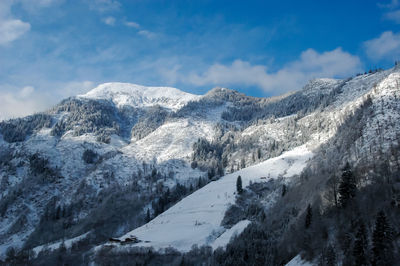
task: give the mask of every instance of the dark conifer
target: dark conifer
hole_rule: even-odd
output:
[[[240,175],[239,175],[236,182],[236,188],[238,193],[241,194],[243,191],[242,184],[242,180]]]
[[[287,187],[284,183],[282,186],[282,191],[281,196],[284,197],[287,191]]]
[[[146,218],[146,223],[150,221],[151,220],[150,211],[151,210],[147,209]]]
[[[310,204],[309,204],[307,208],[306,216],[305,221],[305,228],[309,228],[311,224],[312,220],[312,208]]]
[[[338,190],[339,196],[339,202],[341,207],[346,207],[351,200],[355,195],[356,189],[355,179],[350,167],[349,163],[348,162],[343,170],[342,175],[342,177],[339,186],[339,192]]]
[[[338,265],[336,263],[336,253],[334,249],[331,245],[329,245],[326,250],[326,265],[329,266],[334,266]]]
[[[375,228],[373,234],[373,265],[391,265],[392,259],[393,259],[392,232],[387,220],[387,218],[384,212],[380,211],[377,216],[375,224]]]
[[[356,234],[356,238],[354,243],[353,254],[353,255],[355,259],[355,264],[358,265],[368,265],[367,255],[368,251],[368,242],[366,229],[364,224],[361,220],[358,230]]]

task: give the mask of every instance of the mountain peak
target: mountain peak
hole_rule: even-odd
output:
[[[240,93],[237,91],[231,89],[219,87],[216,87],[212,89],[205,94],[205,97],[208,97],[221,100],[228,101],[233,100],[244,97],[248,97],[244,94]]]
[[[101,84],[84,95],[79,95],[80,98],[99,99],[109,100],[118,106],[122,106],[126,105],[136,107],[144,107],[148,106],[159,105],[165,108],[176,110],[180,108],[188,102],[198,99],[200,96],[184,92],[178,89],[170,87],[150,87],[127,83],[120,83],[114,82],[112,83],[107,83]]]

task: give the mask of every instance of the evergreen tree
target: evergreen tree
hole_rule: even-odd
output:
[[[392,235],[391,229],[387,220],[387,218],[384,212],[380,211],[377,216],[375,224],[375,228],[373,234],[373,265],[391,265],[393,257]]]
[[[199,176],[198,181],[197,187],[198,189],[202,187],[202,178],[200,177]]]
[[[355,259],[355,264],[358,265],[368,265],[367,261],[368,247],[368,242],[366,230],[364,223],[361,220],[360,223],[358,230],[356,234],[356,239],[355,239],[353,251],[353,255]]]
[[[240,165],[242,169],[246,167],[246,163],[244,158],[242,158],[241,161]]]
[[[284,197],[287,191],[287,187],[284,183],[282,186],[282,191],[281,196]]]
[[[345,207],[347,206],[351,199],[355,196],[356,188],[355,179],[350,167],[349,163],[346,163],[346,165],[343,170],[342,175],[342,177],[339,186],[339,192],[338,190],[339,196],[339,200],[340,206]]]
[[[146,218],[146,223],[147,223],[151,220],[150,211],[151,210],[147,209]]]
[[[257,158],[260,159],[261,159],[262,155],[261,153],[261,149],[259,147],[257,150]]]
[[[243,191],[242,184],[242,180],[240,175],[239,175],[236,182],[236,188],[238,193],[241,194]]]
[[[325,265],[328,266],[336,266],[336,253],[334,249],[330,244],[326,249],[325,260]]]
[[[59,205],[56,209],[55,218],[57,220],[61,219],[60,218],[61,209]]]
[[[312,208],[310,204],[309,204],[307,208],[306,216],[305,221],[305,228],[309,228],[311,224],[312,220]]]

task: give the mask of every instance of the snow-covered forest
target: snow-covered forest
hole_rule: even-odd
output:
[[[314,79],[301,90],[270,98],[251,97],[226,88],[215,88],[203,95],[194,95],[171,88],[144,87],[125,83],[109,83],[101,85],[86,94],[66,99],[47,111],[29,116],[0,122],[0,263],[12,265],[73,265],[296,265],[300,263],[315,265],[396,265],[400,259],[400,153],[400,67],[389,68],[344,79]]]

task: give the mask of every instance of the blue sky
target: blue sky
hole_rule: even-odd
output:
[[[398,0],[366,1],[287,1],[210,1],[94,0],[0,0],[0,119],[24,115],[45,109],[66,97],[86,92],[100,83],[116,81],[150,85],[172,86],[191,93],[202,94],[216,86],[228,87],[255,96],[270,96],[300,89],[309,79],[321,77],[345,77],[377,67],[388,68],[393,66],[394,61],[400,59],[400,4]]]

